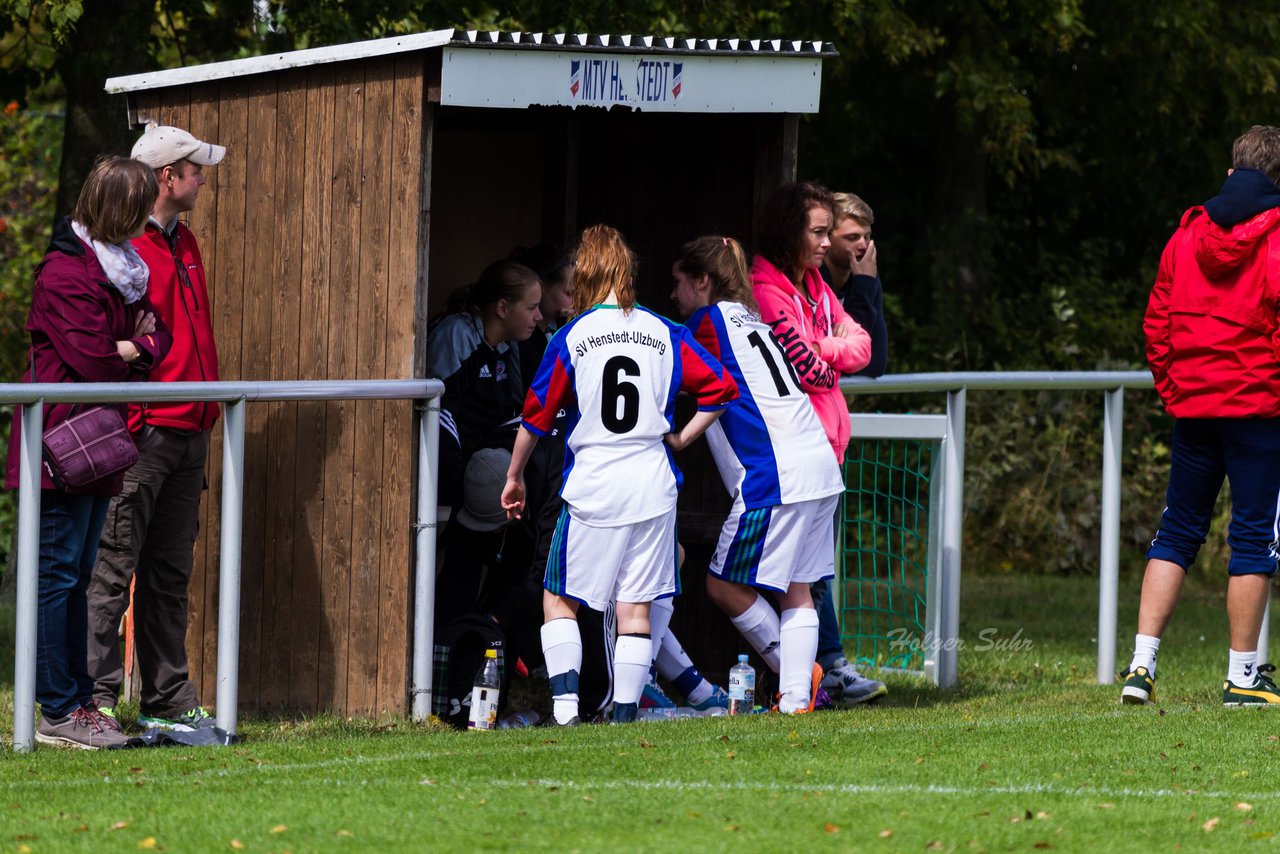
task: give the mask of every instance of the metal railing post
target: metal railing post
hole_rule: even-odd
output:
[[[437,487],[440,403],[437,397],[426,402],[419,426],[419,456],[416,536],[414,622],[412,668],[413,675],[411,708],[413,721],[424,721],[430,715],[432,706],[432,679],[437,523],[438,502]]]
[[[1121,490],[1123,415],[1124,388],[1120,387],[1105,392],[1104,410],[1102,467],[1100,545],[1100,582],[1097,639],[1097,681],[1099,685],[1111,684],[1115,678],[1117,634],[1119,558],[1119,533]]]
[[[937,655],[937,682],[940,687],[947,688],[955,684],[958,675],[957,656],[957,644],[951,641],[958,640],[960,604],[960,579],[962,560],[963,486],[965,436],[966,388],[947,392],[947,440],[944,445],[944,497],[941,574],[939,592],[941,611],[940,634],[936,640],[940,644]]]
[[[16,603],[13,748],[15,752],[31,752],[34,747],[39,567],[39,541],[41,490],[41,454],[43,430],[43,400],[38,400],[22,407],[20,453]]]
[[[245,398],[225,403],[223,414],[223,473],[221,519],[216,709],[216,725],[232,737],[236,734],[238,699],[238,668],[244,464]]]

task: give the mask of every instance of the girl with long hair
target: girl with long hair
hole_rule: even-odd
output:
[[[779,342],[757,314],[744,253],[738,242],[726,237],[704,237],[684,244],[672,268],[673,300],[698,342],[719,359],[740,390],[740,401],[707,430],[707,441],[733,503],[708,570],[707,593],[779,677],[778,711],[799,713],[813,710],[823,672],[815,665],[819,623],[809,586],[834,576],[834,512],[844,483],[826,435]],[[778,616],[756,589],[776,592],[782,612]]]
[[[699,412],[680,434],[686,443],[701,433],[737,395],[736,385],[685,328],[635,304],[635,257],[617,230],[601,224],[584,230],[574,256],[574,318],[552,339],[528,393],[502,500],[509,514],[519,517],[525,504],[524,470],[539,437],[551,431],[559,411],[565,410],[568,424],[561,510],[545,572],[543,644],[554,703],[553,718],[558,725],[578,724],[578,675],[582,665],[582,643],[575,617],[580,602],[600,611],[617,599],[618,637],[615,648],[614,721],[633,721],[653,656],[649,622],[650,602],[678,593],[674,510],[681,476],[662,440],[672,430],[676,392],[683,390],[696,396]]]

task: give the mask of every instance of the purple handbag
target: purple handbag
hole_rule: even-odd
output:
[[[43,439],[43,455],[51,477],[60,490],[73,491],[131,467],[140,459],[136,446],[119,411],[112,407],[94,406],[45,431]]]
[[[73,492],[134,465],[139,459],[137,448],[120,413],[116,408],[98,405],[89,408],[46,430],[43,436],[43,457],[51,478],[60,490]],[[34,348],[31,352],[31,376],[35,383]]]

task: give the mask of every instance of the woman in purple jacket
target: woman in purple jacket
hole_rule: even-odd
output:
[[[29,374],[39,383],[140,381],[168,351],[172,337],[156,317],[146,294],[149,271],[129,242],[142,233],[159,190],[152,170],[140,162],[120,157],[101,158],[86,180],[71,217],[56,226],[49,249],[38,267],[26,329],[31,337]],[[123,473],[105,477],[72,492],[56,488],[46,469],[42,474],[38,594],[36,694],[43,715],[35,736],[40,743],[89,749],[125,745],[118,723],[98,711],[92,700],[93,683],[87,672],[87,588],[110,497],[122,489]],[[17,487],[20,410],[15,416],[9,450],[6,486]],[[44,418],[46,429],[69,419],[78,405],[60,404],[47,407]]]

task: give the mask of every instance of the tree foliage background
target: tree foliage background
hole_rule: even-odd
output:
[[[514,3],[377,0],[0,0],[0,217],[0,368],[14,380],[24,358],[21,326],[32,270],[55,212],[66,212],[94,155],[127,149],[135,133],[124,127],[124,103],[101,93],[106,76],[450,26],[466,28],[828,40],[840,53],[824,64],[822,112],[801,123],[800,174],[867,198],[877,212],[876,233],[892,331],[891,370],[1092,369],[1142,367],[1140,317],[1160,249],[1184,209],[1213,195],[1229,164],[1230,141],[1253,123],[1280,124],[1280,7],[1264,0],[1166,0],[1160,3],[1117,3],[1100,0],[634,0],[530,0]],[[1072,571],[1096,563],[1096,468],[1098,408],[1093,400],[1022,395],[972,412],[967,530],[980,530],[991,561]],[[1155,523],[1167,449],[1159,438],[1167,428],[1153,397],[1129,402],[1124,531],[1135,549]]]

